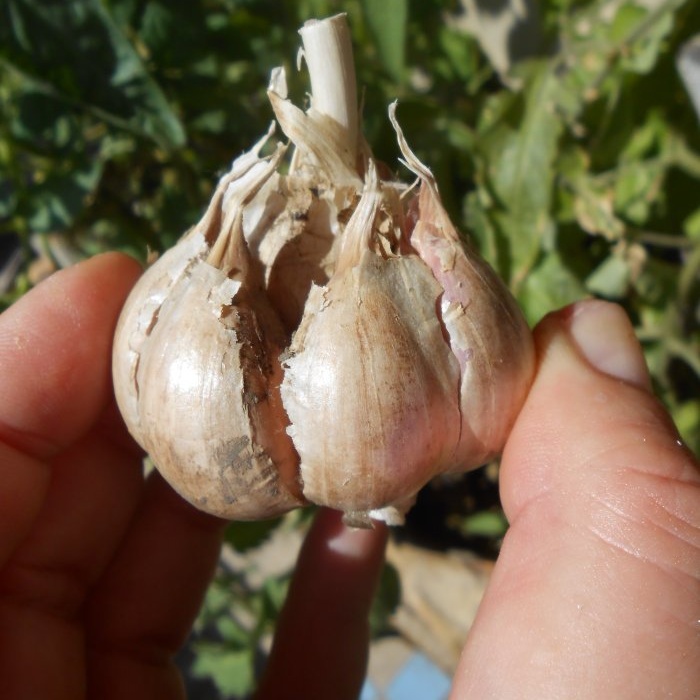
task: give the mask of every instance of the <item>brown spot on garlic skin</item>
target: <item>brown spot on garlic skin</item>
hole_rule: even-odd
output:
[[[215,461],[221,465],[220,470],[221,474],[225,469],[231,469],[235,472],[249,470],[253,464],[253,456],[250,452],[250,438],[246,436],[241,436],[224,443],[215,450]]]
[[[255,452],[247,436],[242,436],[215,448],[212,457],[212,464],[219,464],[219,484],[221,496],[232,512],[244,512],[249,492],[263,492],[265,500],[276,501],[280,499],[280,489],[278,483],[276,466],[260,451]],[[254,519],[258,516],[253,512],[250,517]]]

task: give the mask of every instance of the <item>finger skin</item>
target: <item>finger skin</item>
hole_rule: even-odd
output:
[[[81,656],[83,637],[77,614],[91,583],[98,578],[112,548],[120,540],[139,495],[140,457],[119,447],[104,453],[104,438],[96,437],[93,429],[111,398],[110,351],[112,334],[123,300],[141,270],[137,263],[124,255],[103,255],[52,276],[0,316],[0,477],[0,696],[10,698],[81,697],[85,679]]]
[[[342,524],[341,513],[321,508],[306,539],[299,557],[286,602],[278,623],[272,651],[256,700],[275,700],[279,698],[304,698],[308,700],[354,700],[358,697],[365,677],[369,647],[369,611],[383,565],[387,533],[386,526],[378,523],[373,530],[355,530]]]
[[[641,376],[642,356],[628,322],[619,308],[599,301],[547,317],[535,331],[540,366],[529,397],[511,435],[503,457],[501,475],[502,500],[510,526],[489,587],[468,640],[455,681],[452,698],[634,698],[693,697],[700,692],[700,479],[697,462],[681,442],[667,414],[647,389],[648,377]]]
[[[3,368],[2,379],[3,401],[0,405],[1,434],[11,444],[34,457],[47,459],[72,443],[91,426],[111,396],[111,346],[114,327],[125,298],[140,273],[140,267],[132,258],[116,253],[107,253],[56,273],[3,313],[0,335],[0,356]]]
[[[124,255],[104,254],[54,275],[23,298],[0,317],[0,542],[0,697],[10,700],[78,700],[85,697],[182,698],[182,685],[171,656],[189,630],[216,562],[223,523],[197,512],[176,496],[156,475],[144,484],[142,458],[119,419],[113,401],[110,372],[111,346],[115,324],[126,295],[141,271],[137,263]]]
[[[167,698],[185,698],[180,675],[172,659],[184,643],[216,567],[226,522],[197,510],[182,499],[154,472],[148,480],[139,509],[119,550],[87,602],[86,617],[88,657],[88,696],[103,700]]]
[[[105,451],[102,439],[89,435],[54,460],[49,467],[53,476],[45,501],[26,539],[19,544],[0,572],[0,690],[0,697],[15,699],[37,697],[82,698],[85,679],[85,670],[82,657],[85,640],[82,628],[82,607],[123,536],[139,500],[142,482],[141,459],[115,449]]]
[[[114,326],[125,297],[140,272],[138,264],[126,255],[106,254],[53,275],[7,310],[0,318],[0,496],[0,565],[26,535],[44,502],[51,478],[48,461],[88,431],[111,397],[110,350]]]

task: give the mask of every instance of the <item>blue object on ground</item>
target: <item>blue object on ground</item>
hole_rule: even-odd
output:
[[[416,652],[411,654],[396,673],[387,687],[379,690],[372,681],[367,679],[364,685],[359,700],[446,700],[450,691],[451,683],[450,677],[434,664],[424,655]]]

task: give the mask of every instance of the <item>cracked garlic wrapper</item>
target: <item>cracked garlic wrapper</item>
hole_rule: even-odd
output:
[[[310,502],[342,510],[348,523],[367,527],[373,518],[398,525],[421,487],[437,474],[471,469],[500,454],[535,371],[531,334],[510,292],[496,274],[458,234],[442,206],[434,177],[409,149],[391,106],[390,115],[405,162],[419,181],[415,189],[391,178],[360,135],[349,36],[344,14],[326,20],[308,23],[301,31],[312,87],[311,105],[305,113],[287,99],[283,70],[275,70],[268,94],[280,128],[294,146],[286,173],[280,166],[289,149],[279,143],[270,156],[261,155],[273,132],[236,160],[220,182],[201,221],[146,271],[128,298],[114,338],[113,371],[117,401],[128,428],[175,490],[200,509],[228,519],[264,519]]]

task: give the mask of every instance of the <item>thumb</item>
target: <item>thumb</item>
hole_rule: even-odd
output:
[[[700,692],[700,475],[698,463],[681,442],[668,415],[651,393],[643,356],[629,321],[619,306],[590,300],[546,317],[535,331],[539,368],[530,394],[505,449],[501,471],[502,500],[510,525],[492,580],[469,637],[455,681],[454,698],[519,697],[613,698],[693,697]]]

